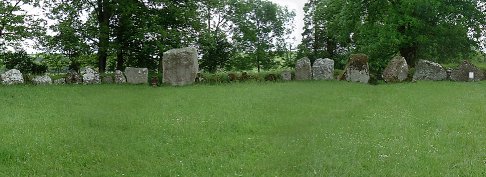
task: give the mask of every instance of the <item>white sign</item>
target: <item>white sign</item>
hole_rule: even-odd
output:
[[[474,79],[474,72],[469,72],[469,79]]]

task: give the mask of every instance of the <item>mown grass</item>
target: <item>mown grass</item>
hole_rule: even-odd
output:
[[[425,82],[374,86],[341,82],[289,82],[285,83],[250,83],[153,88],[148,86],[110,85],[82,86],[0,86],[0,176],[213,176],[486,176],[486,83]]]

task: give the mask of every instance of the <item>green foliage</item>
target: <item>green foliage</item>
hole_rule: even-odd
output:
[[[33,62],[34,58],[30,56],[24,51],[19,51],[21,52],[16,52],[14,53],[10,52],[4,53],[3,52],[1,61],[2,60],[7,70],[8,69],[16,69],[20,71],[25,74],[35,74],[39,75],[43,74],[47,72],[48,66],[44,64]]]
[[[238,1],[234,0],[232,4],[233,9],[232,20],[236,27],[233,34],[233,39],[238,48],[237,52],[245,53],[236,57],[241,60],[246,61],[250,61],[258,70],[275,68],[277,66],[274,59],[279,50],[286,50],[285,38],[291,31],[289,25],[296,13],[290,11],[286,8],[265,0],[242,0]],[[238,58],[240,57],[244,57],[248,59],[245,59]]]
[[[422,58],[442,62],[452,62],[466,58],[470,58],[474,51],[478,49],[486,20],[485,4],[474,0],[470,1],[446,1],[438,0],[428,1],[420,0],[398,1],[351,1],[337,0],[333,1],[317,0],[310,0],[306,6],[306,25],[303,42],[299,49],[300,56],[304,55],[322,57],[327,55],[318,53],[322,51],[327,51],[329,56],[334,56],[330,53],[365,53],[370,56],[371,72],[379,74],[394,54],[399,53],[406,58],[407,62],[413,66],[418,59]]]
[[[45,24],[45,20],[34,15],[27,15],[26,10],[21,7],[29,4],[33,7],[39,7],[39,0],[0,0],[0,51],[4,50],[7,47],[13,47],[15,48],[20,47],[20,42],[24,39],[28,38],[33,39],[40,36],[44,35],[45,31],[43,27]]]
[[[230,60],[233,55],[233,49],[231,43],[227,40],[226,35],[222,34],[216,35],[210,33],[201,37],[199,42],[203,56],[200,62],[200,68],[205,71],[213,73],[219,70],[224,69],[230,68]]]

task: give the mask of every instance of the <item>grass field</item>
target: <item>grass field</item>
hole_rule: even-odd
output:
[[[202,85],[176,88],[120,85],[72,86],[0,86],[0,176],[486,176],[486,83],[425,82],[374,86],[341,82],[290,82],[286,83],[247,83],[220,85]]]

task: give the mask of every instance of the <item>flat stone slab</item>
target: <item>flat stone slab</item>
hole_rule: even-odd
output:
[[[305,57],[301,59],[300,59],[296,62],[295,71],[295,79],[298,80],[310,80],[312,77],[312,73],[311,62],[309,58]]]
[[[431,61],[423,60],[419,60],[419,61],[416,66],[415,71],[413,78],[413,81],[423,80],[430,81],[437,81],[446,80],[447,78],[447,73],[443,66],[437,63]]]
[[[126,67],[124,75],[125,73],[127,83],[132,84],[148,84],[148,69],[146,68],[142,68]],[[118,84],[118,80],[116,80],[117,82]]]
[[[313,79],[316,80],[333,80],[334,78],[334,61],[330,59],[326,58],[327,59],[317,59],[314,63],[312,67],[313,75]]]
[[[370,79],[369,68],[368,60],[368,56],[364,54],[352,54],[346,66],[343,74],[340,79],[340,80],[344,80],[344,79],[350,82],[356,82],[363,83],[367,84],[368,83]]]
[[[163,54],[163,83],[169,84],[175,86],[179,86],[190,85],[194,83],[196,79],[199,69],[197,49],[193,47],[186,47],[188,48],[173,49],[168,51]]]
[[[383,72],[382,76],[385,81],[386,82],[391,83],[398,82],[402,82],[407,79],[409,70],[409,68],[405,58],[401,56],[395,56],[389,63]]]

